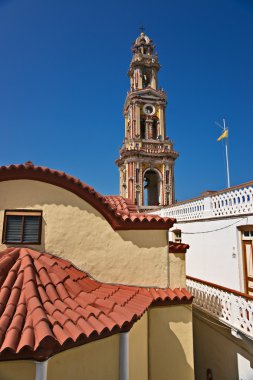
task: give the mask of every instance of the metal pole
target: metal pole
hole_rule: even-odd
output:
[[[120,334],[120,359],[119,357],[120,364],[119,362],[120,372],[119,379],[122,380],[129,380],[129,339],[128,332],[126,332]]]
[[[230,188],[230,176],[229,167],[228,150],[228,137],[226,137],[225,146],[226,157],[226,161],[227,177],[227,187]],[[226,129],[225,119],[223,119],[223,123],[224,133]]]
[[[36,366],[35,380],[47,380],[47,374],[48,360],[41,362],[35,362]]]

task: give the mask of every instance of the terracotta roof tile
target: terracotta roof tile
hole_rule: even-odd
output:
[[[23,349],[26,347],[27,348],[32,349],[34,346],[35,342],[34,333],[32,328],[27,327],[27,328],[24,329],[22,335],[21,335],[19,343],[17,349],[17,353],[18,353]]]
[[[63,172],[45,167],[36,166],[31,162],[26,162],[25,164],[21,164],[5,166],[0,166],[0,182],[3,181],[19,179],[27,179],[41,181],[61,187],[72,192],[89,203],[99,211],[107,220],[115,230],[148,229],[162,229],[167,230],[172,227],[172,226],[176,219],[165,217],[161,217],[157,215],[151,215],[143,213],[138,213],[137,207],[132,200],[124,198],[120,196],[104,196],[95,191],[93,188],[82,182],[78,179]],[[49,266],[55,265],[55,261],[50,258],[44,258]],[[10,265],[9,261],[6,265]],[[0,273],[0,280],[1,278],[1,271]]]
[[[173,241],[169,241],[169,252],[176,253],[186,253],[187,249],[189,249],[189,245],[188,244],[172,242]]]
[[[158,302],[192,302],[192,296],[184,289],[167,289],[145,288],[131,286],[103,284],[90,278],[86,273],[75,268],[69,263],[64,260],[45,253],[42,254],[27,248],[13,248],[0,252],[0,270],[4,275],[0,293],[0,360],[23,358],[33,358],[37,360],[42,360],[60,351],[116,332],[120,332],[122,328],[130,328],[135,321],[139,319],[151,304]],[[2,268],[9,268],[5,273]]]

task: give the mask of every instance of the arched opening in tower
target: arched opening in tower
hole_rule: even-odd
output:
[[[151,170],[146,171],[144,175],[144,205],[151,206],[159,205],[160,184],[160,177],[158,173],[154,170],[150,169]]]
[[[145,88],[149,86],[150,86],[151,82],[151,72],[148,70],[143,70],[142,78],[143,88]]]
[[[157,139],[157,121],[158,120],[154,119],[152,125],[152,139]]]

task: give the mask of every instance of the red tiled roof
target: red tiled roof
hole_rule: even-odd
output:
[[[170,241],[169,242],[169,252],[176,253],[186,253],[187,249],[189,249],[190,246],[188,244],[182,243],[178,243]]]
[[[134,205],[130,199],[127,199],[120,196],[116,196],[113,195],[109,196],[104,196],[105,200],[111,208],[118,212],[123,213],[127,214],[125,215],[130,215],[130,213],[137,213],[137,207],[135,204]]]
[[[0,360],[23,358],[32,358],[38,360],[44,360],[56,353],[69,348],[122,331],[128,331],[134,322],[139,319],[151,304],[160,303],[172,304],[177,303],[189,303],[193,300],[191,294],[185,289],[168,289],[144,288],[131,286],[103,284],[91,278],[85,273],[77,269],[70,263],[60,258],[26,248],[8,248],[0,253]]]
[[[118,215],[120,215],[125,221],[130,220],[133,222],[141,222],[156,223],[159,222],[160,224],[163,219],[164,223],[168,223],[173,222],[172,224],[174,223],[175,219],[166,218],[166,217],[162,218],[158,215],[149,214],[141,212],[141,213],[138,212],[137,207],[132,201],[131,199],[124,198],[121,196],[117,196],[113,195],[115,196],[104,196],[105,201],[110,208]]]
[[[136,207],[131,200],[116,196],[103,196],[97,192],[91,187],[82,182],[78,179],[63,172],[45,167],[37,166],[30,162],[23,164],[4,166],[0,166],[0,182],[9,180],[26,179],[41,181],[58,186],[72,192],[89,203],[101,213],[111,225],[113,229],[118,230],[144,229],[151,230],[166,230],[170,229],[175,221],[175,219],[142,213],[138,213]]]

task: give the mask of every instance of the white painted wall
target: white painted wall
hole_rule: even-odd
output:
[[[237,359],[238,371],[239,379],[246,380],[252,380],[253,378],[253,371],[252,367],[251,362],[250,360],[239,353],[237,353]]]
[[[242,266],[241,237],[237,227],[242,225],[253,224],[253,215],[249,215],[230,218],[221,218],[206,220],[176,223],[169,233],[169,240],[173,240],[172,230],[179,228],[182,232],[182,242],[191,245],[186,254],[186,274],[194,277],[230,288],[240,291],[244,291],[243,287]]]

